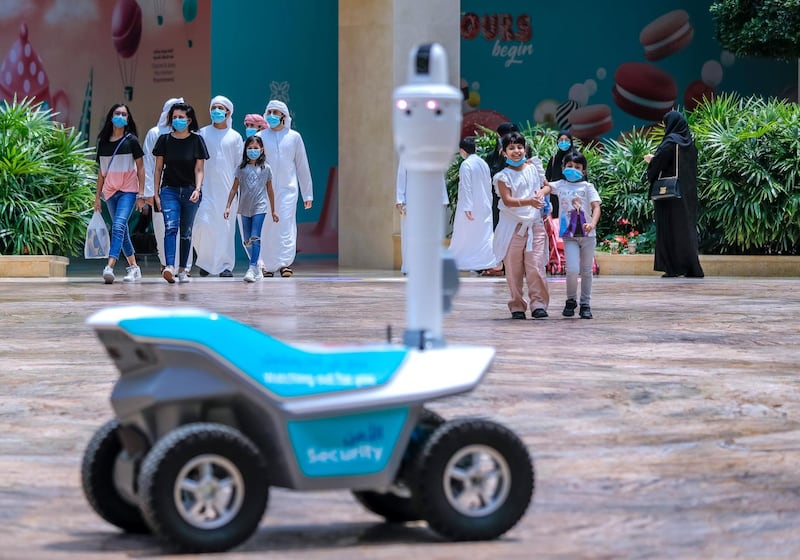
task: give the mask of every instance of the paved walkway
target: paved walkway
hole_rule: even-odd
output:
[[[468,544],[442,542],[423,526],[388,526],[359,507],[347,492],[309,493],[274,491],[258,534],[231,554],[203,558],[298,558],[405,559],[412,555],[421,558],[521,559],[638,558],[647,559],[800,558],[800,282],[796,279],[707,278],[702,280],[599,276],[595,281],[592,321],[560,318],[564,294],[563,278],[551,281],[551,318],[541,321],[510,321],[505,303],[507,294],[503,279],[466,278],[444,325],[450,342],[492,344],[499,352],[487,380],[472,394],[431,404],[443,416],[487,415],[508,425],[528,443],[537,468],[537,488],[532,505],[521,523],[500,541]],[[360,273],[304,264],[293,279],[272,279],[246,286],[240,279],[196,278],[188,285],[168,285],[151,272],[140,285],[103,285],[96,274],[58,280],[0,281],[0,361],[2,368],[0,463],[0,559],[109,559],[158,556],[160,549],[152,538],[121,535],[92,512],[80,491],[79,468],[83,450],[93,431],[111,416],[108,397],[116,376],[112,364],[84,322],[89,313],[107,306],[133,303],[202,307],[223,313],[288,341],[358,342],[383,340],[389,324],[399,338],[404,326],[405,281],[395,273]]]

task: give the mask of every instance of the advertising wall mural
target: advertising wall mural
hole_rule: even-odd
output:
[[[539,123],[568,130],[582,139],[613,138],[634,126],[643,127],[659,121],[664,113],[676,105],[690,110],[701,100],[725,91],[797,99],[797,65],[762,59],[739,59],[719,47],[714,38],[714,22],[708,10],[710,2],[668,1],[644,3],[632,0],[605,3],[577,0],[566,5],[512,0],[461,0],[461,87],[464,94],[464,124],[461,135],[473,134],[476,123],[494,129],[502,121]]]
[[[170,97],[183,96],[198,108],[205,109],[209,98],[210,67],[209,44],[210,0],[4,0],[0,15],[0,101],[33,96],[55,111],[55,118],[68,125],[78,127],[93,145],[107,111],[113,103],[124,102],[129,104],[142,136],[158,119],[164,100]],[[208,113],[203,110],[197,113],[204,116]]]

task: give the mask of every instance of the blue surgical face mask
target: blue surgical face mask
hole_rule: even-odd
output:
[[[258,129],[256,128],[246,128],[246,137],[248,138],[252,136],[258,132]]]
[[[580,170],[571,167],[563,168],[563,174],[566,180],[570,182],[575,182],[579,181],[583,178],[583,174]]]
[[[571,147],[571,143],[569,141],[563,140],[565,141],[559,141],[557,144],[558,148],[562,151],[566,151]]]
[[[188,120],[184,118],[172,118],[172,126],[176,131],[180,132],[186,130],[188,124]]]
[[[247,149],[246,152],[248,159],[252,160],[256,160],[260,157],[261,153],[261,149]]]
[[[223,122],[226,118],[226,113],[224,110],[216,109],[216,108],[210,111],[210,116],[213,123],[216,124]]]
[[[511,166],[514,167],[518,167],[525,163],[525,158],[520,159],[519,161],[515,161],[509,158],[506,158],[506,164]]]
[[[129,120],[125,117],[120,115],[114,115],[111,120],[113,125],[118,128],[123,128],[127,125],[128,121]]]
[[[267,123],[269,124],[270,128],[274,128],[280,125],[281,119],[282,118],[277,115],[271,114],[269,114],[266,118]]]

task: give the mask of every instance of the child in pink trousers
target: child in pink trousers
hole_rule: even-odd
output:
[[[544,205],[544,195],[550,191],[541,162],[538,157],[526,158],[526,138],[517,131],[504,135],[501,141],[502,152],[506,159],[506,167],[493,176],[493,183],[500,199],[498,205],[500,216],[494,236],[493,248],[495,256],[505,264],[506,278],[510,293],[508,305],[512,319],[526,319],[526,309],[530,307],[532,319],[545,319],[548,315],[547,310],[549,299],[545,268],[545,250],[546,236],[541,210]],[[527,283],[528,299],[527,304],[524,295],[524,283]]]

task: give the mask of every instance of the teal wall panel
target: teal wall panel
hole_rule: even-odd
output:
[[[266,1],[212,0],[211,37],[211,95],[227,95],[235,105],[234,126],[244,137],[243,116],[249,113],[263,114],[268,101],[273,97],[285,100],[293,117],[292,127],[301,134],[306,145],[314,184],[314,205],[310,211],[298,209],[297,222],[317,222],[323,203],[329,168],[338,165],[338,2],[334,0],[272,0]]]

